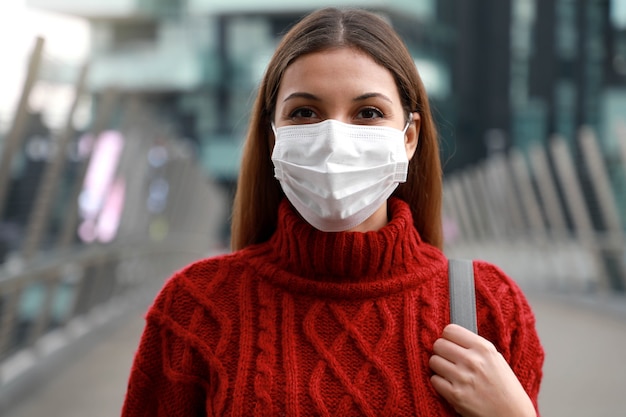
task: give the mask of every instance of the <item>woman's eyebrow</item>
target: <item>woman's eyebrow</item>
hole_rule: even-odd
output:
[[[286,102],[292,99],[299,98],[303,98],[317,101],[321,101],[321,99],[313,94],[305,92],[295,92],[287,96],[282,102]]]
[[[285,98],[282,102],[286,102],[292,99],[301,98],[313,100],[317,101],[321,101],[321,98],[311,93],[305,92],[294,92]],[[393,104],[393,102],[389,97],[381,93],[372,92],[370,93],[365,93],[354,98],[353,97],[353,101],[361,101],[366,100],[372,98],[380,98],[385,100]]]
[[[353,99],[353,101],[360,101],[365,100],[371,98],[381,98],[391,103],[393,103],[393,101],[387,96],[381,93],[372,92],[370,93],[366,93],[358,96]]]

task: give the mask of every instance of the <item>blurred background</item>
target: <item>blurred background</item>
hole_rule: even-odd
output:
[[[0,3],[0,414],[10,416],[118,416],[132,357],[143,325],[142,314],[167,276],[190,261],[228,251],[230,206],[237,179],[241,147],[256,87],[282,34],[306,13],[323,6],[360,6],[378,12],[394,26],[407,45],[426,86],[440,134],[444,172],[444,226],[448,256],[488,260],[499,265],[524,288],[537,314],[537,326],[548,354],[540,403],[545,416],[626,416],[626,364],[622,350],[626,339],[626,0],[394,0],[289,2],[284,0],[13,0]]]

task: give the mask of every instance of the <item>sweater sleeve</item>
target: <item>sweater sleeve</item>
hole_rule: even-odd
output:
[[[207,380],[200,375],[191,374],[190,370],[198,367],[192,365],[195,354],[184,333],[177,325],[176,315],[170,308],[171,300],[177,298],[175,291],[176,286],[172,279],[166,285],[150,308],[146,317],[146,324],[131,370],[125,399],[122,410],[122,417],[173,416],[205,415],[205,399],[208,386]]]
[[[541,345],[535,326],[535,316],[524,294],[515,282],[497,267],[484,262],[476,262],[475,267],[479,329],[479,334],[491,341],[506,359],[532,401],[539,416],[538,399],[544,359],[544,351]]]

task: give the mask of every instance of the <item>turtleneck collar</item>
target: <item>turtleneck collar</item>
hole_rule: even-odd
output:
[[[389,198],[388,203],[389,224],[377,231],[365,232],[323,232],[316,229],[303,220],[286,198],[282,201],[279,208],[277,228],[269,243],[275,262],[288,273],[311,280],[336,283],[364,283],[409,274],[427,265],[432,266],[433,260],[443,258],[439,250],[422,242],[414,226],[410,209],[407,203],[397,198]]]

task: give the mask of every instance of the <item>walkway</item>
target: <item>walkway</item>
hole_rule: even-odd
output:
[[[537,317],[538,329],[547,353],[540,403],[543,417],[613,417],[626,415],[626,300],[575,300],[559,297],[529,296]],[[54,377],[37,391],[28,394],[28,398],[18,407],[9,412],[5,417],[105,417],[118,416],[124,396],[127,376],[143,325],[141,314],[135,313],[105,330],[87,347],[76,353],[73,361],[62,369],[57,370]]]

